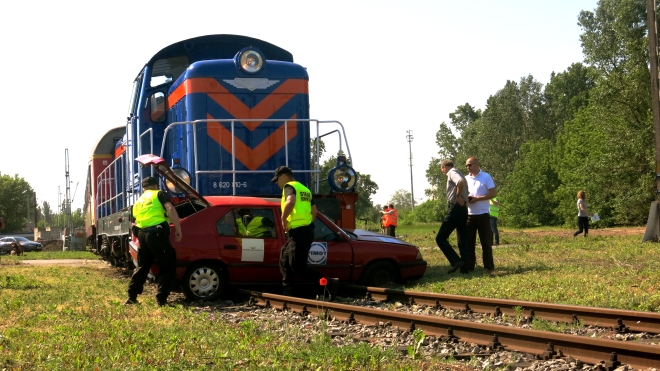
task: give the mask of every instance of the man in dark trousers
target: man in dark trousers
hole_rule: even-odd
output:
[[[182,234],[178,213],[172,204],[169,196],[164,192],[159,190],[157,178],[147,177],[142,182],[143,193],[132,207],[132,214],[135,219],[135,225],[132,232],[137,236],[139,241],[138,258],[138,266],[133,273],[128,288],[128,298],[124,304],[129,305],[138,303],[137,296],[143,292],[143,287],[153,263],[157,263],[159,267],[158,283],[156,298],[159,306],[166,305],[168,297],[175,281],[175,271],[176,253],[169,240],[170,230],[169,223],[173,222],[175,229],[175,242],[181,242]]]
[[[497,191],[492,177],[487,173],[480,169],[480,163],[477,157],[469,157],[466,162],[466,166],[469,174],[465,177],[468,187],[469,194],[467,232],[468,240],[468,256],[465,260],[466,266],[462,269],[462,273],[466,267],[468,271],[474,270],[476,263],[476,237],[478,232],[482,248],[482,260],[485,269],[489,271],[494,270],[494,261],[492,249],[493,236],[490,224],[490,216],[489,212],[490,204],[489,200],[497,196]]]
[[[322,276],[319,272],[307,266],[308,255],[314,238],[314,227],[313,223],[317,213],[317,208],[313,201],[311,191],[301,183],[295,180],[292,170],[285,166],[281,166],[276,169],[275,174],[271,181],[277,183],[278,187],[282,189],[281,210],[282,208],[281,224],[288,237],[286,244],[282,247],[280,259],[280,269],[283,279],[283,295],[293,295],[292,285],[297,275],[307,281],[319,283]],[[336,281],[332,279],[327,279],[331,301],[336,293]]]
[[[468,254],[467,247],[467,226],[468,212],[467,208],[468,200],[468,189],[465,178],[461,172],[454,167],[453,161],[447,159],[441,162],[441,170],[443,174],[447,176],[446,196],[448,204],[448,210],[436,237],[437,244],[448,260],[451,266],[448,273],[452,273],[466,265],[465,260]],[[456,232],[458,245],[460,256],[455,252],[448,240],[450,235],[455,228]]]

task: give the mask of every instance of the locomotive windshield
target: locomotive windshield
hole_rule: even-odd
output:
[[[182,74],[189,65],[189,57],[184,55],[182,56],[177,56],[158,60],[154,62],[151,75],[150,83],[151,87],[157,86],[166,83],[172,82]]]

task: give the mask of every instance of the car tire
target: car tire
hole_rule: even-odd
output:
[[[198,264],[194,266],[186,272],[183,278],[182,287],[184,293],[188,299],[193,300],[212,301],[218,299],[223,292],[226,285],[226,280],[222,269],[218,264],[212,263],[205,263],[203,264]]]
[[[397,276],[395,268],[389,262],[382,261],[376,262],[369,265],[367,267],[362,275],[361,284],[369,286],[378,287],[384,287],[388,284],[397,280]]]

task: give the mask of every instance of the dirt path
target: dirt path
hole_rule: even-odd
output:
[[[91,266],[110,267],[108,264],[100,260],[76,259],[44,259],[40,260],[23,260],[19,263],[30,265],[46,266],[51,265],[79,266],[86,265]]]

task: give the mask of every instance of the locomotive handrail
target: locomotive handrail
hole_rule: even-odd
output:
[[[153,153],[154,144],[153,141],[153,128],[150,128],[146,130],[141,134],[140,135],[140,148],[141,146],[142,138],[147,134],[149,134],[149,142],[150,148],[149,146],[149,151],[143,151],[141,147],[140,149],[140,153]],[[149,166],[150,170],[150,176],[154,176],[154,168]]]
[[[289,165],[288,136],[288,122],[314,122],[316,127],[316,135],[315,139],[316,145],[316,166],[316,170],[296,170],[296,172],[303,173],[310,173],[316,176],[316,185],[315,193],[318,193],[319,184],[320,166],[319,146],[318,143],[320,137],[319,132],[320,124],[336,124],[340,126],[342,132],[338,132],[339,137],[339,151],[342,151],[342,136],[352,165],[353,165],[352,158],[346,137],[344,126],[338,121],[333,120],[325,121],[321,121],[314,119],[199,119],[201,120],[174,122],[168,125],[164,130],[160,153],[160,157],[164,158],[164,153],[169,132],[176,126],[189,125],[193,125],[192,136],[193,134],[193,147],[195,182],[195,186],[198,187],[200,174],[232,174],[232,194],[236,196],[236,175],[243,173],[271,173],[276,169],[266,170],[236,170],[235,122],[284,122],[285,167]],[[231,125],[232,155],[232,170],[200,170],[197,155],[197,123],[228,123]],[[324,134],[325,135],[332,133],[332,132]]]

